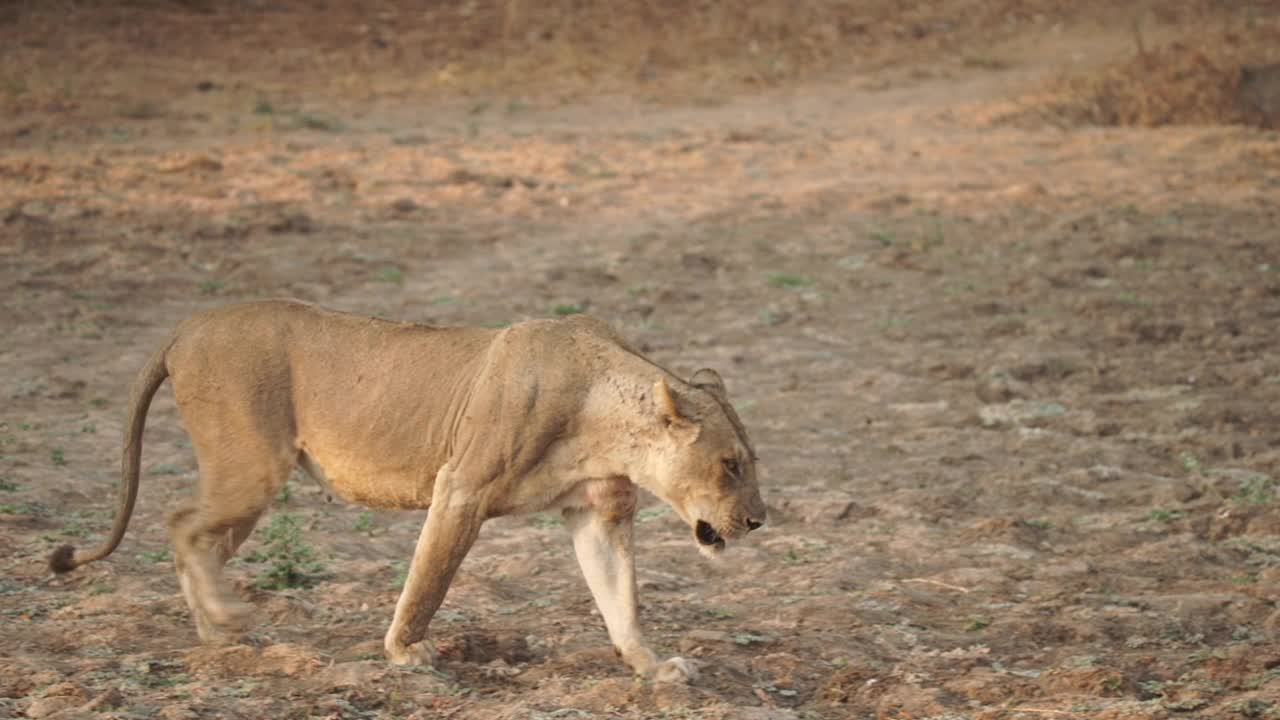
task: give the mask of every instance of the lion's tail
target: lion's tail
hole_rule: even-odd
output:
[[[68,572],[80,566],[106,557],[116,549],[125,534],[136,502],[139,480],[143,432],[149,407],[154,394],[169,374],[166,364],[166,357],[171,341],[152,355],[137,377],[131,393],[129,418],[124,439],[120,496],[120,505],[110,537],[101,547],[86,555],[78,555],[72,545],[59,546],[52,554],[49,561],[50,568],[56,573]]]

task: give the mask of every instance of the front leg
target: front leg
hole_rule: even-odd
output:
[[[639,626],[632,540],[633,511],[617,514],[599,509],[567,509],[564,514],[571,533],[577,558],[590,590],[603,617],[612,643],[625,662],[638,674],[662,682],[689,682],[697,676],[693,663],[675,656],[661,663],[644,641]]]
[[[484,518],[477,501],[456,497],[458,483],[442,470],[437,477],[430,509],[414,553],[405,583],[397,604],[393,621],[385,637],[384,645],[389,659],[395,665],[435,665],[435,652],[427,635],[428,623],[442,603],[455,572],[477,537]]]

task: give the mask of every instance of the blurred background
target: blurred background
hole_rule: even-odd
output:
[[[36,717],[637,718],[1266,718],[1280,716],[1280,514],[1275,479],[1280,470],[1280,138],[1280,2],[1111,2],[1034,0],[349,2],[244,0],[9,1],[0,3],[0,540],[0,565],[0,715]],[[127,390],[149,353],[184,316],[218,304],[277,295],[419,323],[493,325],[586,312],[603,318],[676,373],[718,368],[758,450],[771,522],[716,566],[703,562],[678,519],[649,497],[637,517],[643,625],[657,647],[705,663],[694,687],[638,685],[615,660],[557,515],[502,519],[487,526],[433,624],[442,672],[401,672],[381,660],[381,643],[422,518],[328,503],[309,481],[294,481],[229,571],[261,622],[243,645],[200,647],[174,578],[162,517],[197,481],[195,462],[167,390],[149,416],[141,497],[126,543],[109,560],[51,580],[44,560],[56,544],[96,542],[110,525]]]

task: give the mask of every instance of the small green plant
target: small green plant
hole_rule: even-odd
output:
[[[353,529],[360,532],[367,532],[373,529],[373,514],[369,511],[360,511],[352,523]]]
[[[1221,660],[1226,658],[1225,651],[1219,648],[1209,647],[1202,647],[1190,653],[1187,657],[1188,662],[1199,664],[1212,660]]]
[[[1277,713],[1277,707],[1274,702],[1258,698],[1252,698],[1232,703],[1228,708],[1233,712],[1245,718],[1264,718],[1269,719],[1280,717],[1280,713]]]
[[[99,409],[106,407],[108,401],[104,398],[94,398],[89,401],[89,404],[93,407]]]
[[[264,549],[254,555],[253,559],[269,563],[268,569],[257,579],[257,586],[266,589],[282,589],[304,587],[313,583],[324,570],[324,566],[313,549],[304,542],[301,533],[301,522],[295,514],[283,512],[273,515],[264,532],[266,544]]]
[[[982,54],[966,56],[963,60],[963,64],[967,67],[988,70],[1002,70],[1006,69],[1010,66],[1008,62],[1000,58]]]
[[[766,642],[767,638],[761,635],[748,632],[738,632],[731,634],[730,638],[736,645],[746,646]]]
[[[1031,527],[1040,530],[1049,530],[1053,528],[1053,524],[1049,520],[1041,518],[1031,519],[1026,521],[1026,524]]]
[[[788,273],[773,273],[767,276],[768,284],[773,287],[781,288],[794,289],[808,286],[812,284],[812,280],[808,277],[804,275]]]
[[[1146,680],[1138,682],[1138,687],[1141,692],[1140,698],[1142,694],[1150,698],[1158,698],[1164,696],[1165,692],[1166,683],[1158,680]]]
[[[724,608],[711,608],[706,611],[709,616],[718,619],[730,619],[735,617],[734,613]]]
[[[224,288],[224,284],[222,281],[215,279],[208,279],[201,282],[198,287],[201,295],[211,296],[219,293]]]
[[[551,529],[565,526],[563,519],[559,514],[551,513],[537,513],[530,517],[531,524],[541,529]]]
[[[274,503],[278,506],[286,505],[291,499],[292,495],[291,484],[287,481],[281,486]]]
[[[53,448],[50,453],[50,461],[56,466],[65,466],[67,462],[62,448]]]
[[[870,235],[871,239],[877,242],[884,247],[888,247],[892,245],[894,241],[894,237],[892,233],[883,229],[878,229],[871,232]]]
[[[1232,632],[1232,640],[1238,642],[1252,641],[1258,636],[1248,625],[1241,625],[1234,628]]]
[[[945,234],[940,224],[922,233],[919,239],[912,248],[922,252],[926,252],[943,245],[945,241]]]
[[[1184,514],[1180,511],[1160,508],[1157,508],[1150,511],[1147,517],[1149,521],[1164,523],[1169,523],[1182,518]]]
[[[975,632],[980,631],[990,626],[991,622],[990,618],[981,616],[977,616],[970,619],[970,623],[965,627],[968,632]]]
[[[1131,292],[1122,292],[1117,296],[1118,301],[1124,304],[1144,308],[1151,306],[1151,301],[1140,297]]]
[[[1280,669],[1275,669],[1268,671],[1258,672],[1246,678],[1242,685],[1247,690],[1256,690],[1264,686],[1272,680],[1280,677]]]
[[[1185,450],[1179,453],[1179,461],[1186,472],[1192,474],[1203,474],[1203,470],[1200,462],[1196,455],[1190,451]]]
[[[5,92],[14,97],[20,96],[27,92],[28,87],[24,79],[18,76],[10,76],[5,78],[4,83]]]
[[[306,112],[301,112],[296,115],[295,120],[298,127],[306,129],[327,132],[338,132],[344,129],[342,122],[335,118],[321,114]]]
[[[900,331],[904,330],[910,326],[911,322],[909,317],[889,315],[877,321],[876,326],[883,331]]]
[[[90,530],[79,518],[68,521],[62,529],[63,536],[77,538],[87,538],[90,534]]]
[[[146,562],[157,563],[165,562],[170,559],[170,555],[168,549],[160,549],[160,550],[140,552],[139,558]]]
[[[253,696],[258,690],[258,683],[252,680],[245,679],[241,679],[231,686],[224,686],[221,693],[232,697],[245,698]]]
[[[258,98],[255,102],[253,109],[254,114],[265,115],[270,115],[274,113],[274,108],[271,102],[264,98]]]
[[[391,567],[396,571],[392,583],[393,588],[398,590],[403,588],[407,580],[409,569],[408,563],[404,561],[395,561]]]
[[[557,304],[552,309],[553,314],[557,316],[565,316],[584,313],[585,309],[581,304],[573,303],[569,303],[565,304]]]
[[[120,111],[120,115],[126,118],[133,119],[149,119],[160,117],[163,113],[160,107],[154,102],[144,100],[125,104]]]
[[[0,492],[14,492],[18,490],[20,486],[16,483],[9,480],[8,476],[0,476]]]
[[[768,308],[763,308],[758,313],[758,318],[763,325],[770,326],[775,326],[783,322],[783,318]]]
[[[1269,476],[1258,474],[1250,477],[1242,486],[1235,496],[1236,501],[1242,504],[1252,506],[1266,505],[1274,500],[1276,494],[1275,489],[1276,485],[1274,479]]]
[[[170,674],[156,673],[154,670],[153,673],[145,676],[142,681],[143,686],[150,688],[162,688],[188,684],[192,681],[187,674],[181,672]]]
[[[376,278],[379,282],[383,282],[400,286],[404,285],[404,274],[402,269],[395,265],[384,265],[377,273]]]
[[[669,508],[664,505],[656,505],[639,510],[636,514],[636,521],[640,523],[646,523],[654,521],[670,514]]]

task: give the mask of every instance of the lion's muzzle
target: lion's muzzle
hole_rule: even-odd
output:
[[[718,550],[722,550],[725,545],[725,541],[710,523],[700,520],[696,522],[695,531],[695,536],[699,543],[704,546],[713,547]]]

